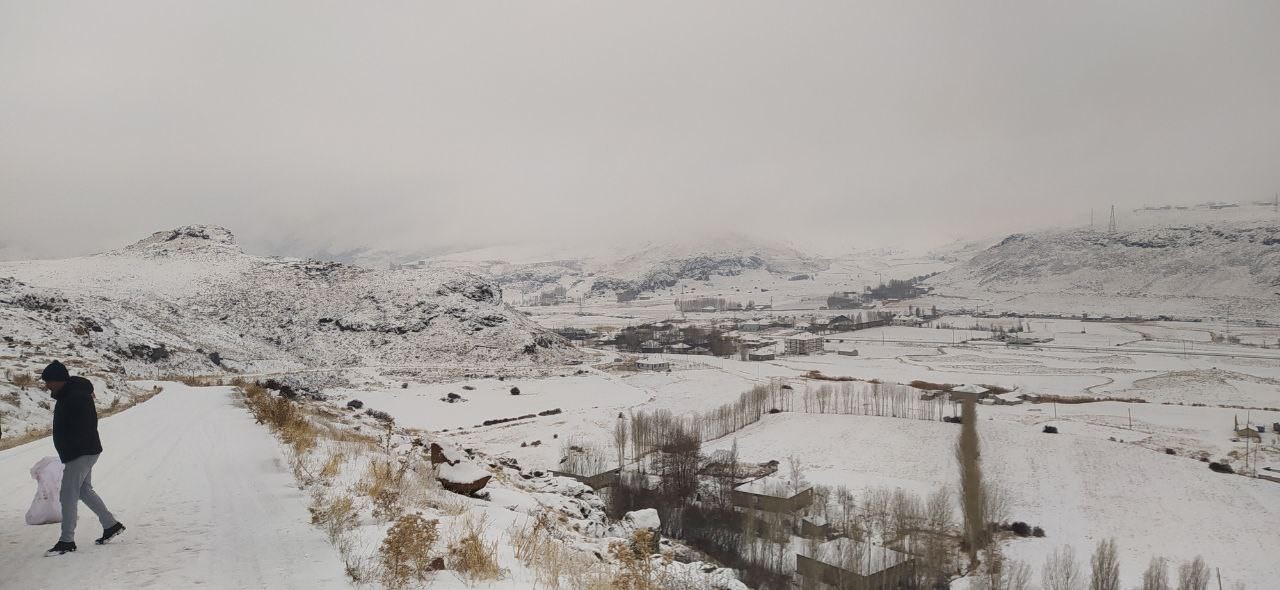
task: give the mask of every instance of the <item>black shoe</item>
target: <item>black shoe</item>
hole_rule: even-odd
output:
[[[76,546],[74,542],[66,542],[58,541],[55,545],[45,553],[45,556],[55,556],[64,554],[70,552],[76,552]]]
[[[124,531],[126,527],[121,523],[118,522],[110,528],[104,529],[103,536],[95,540],[96,545],[100,545],[104,544]]]

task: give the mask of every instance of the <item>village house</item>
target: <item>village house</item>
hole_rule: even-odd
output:
[[[665,371],[670,369],[670,362],[662,359],[652,358],[643,358],[636,361],[636,367],[638,370],[653,371]]]
[[[909,555],[884,547],[841,537],[818,544],[816,548],[807,547],[796,555],[796,572],[800,576],[804,587],[827,587],[842,590],[893,590],[913,579],[915,562]]]
[[[737,507],[784,514],[796,514],[810,505],[813,500],[813,491],[811,486],[796,492],[788,481],[774,476],[767,476],[735,487],[730,494],[730,502]]]
[[[791,355],[805,355],[822,352],[823,348],[823,337],[810,333],[802,333],[786,337],[784,341],[786,354]]]
[[[913,315],[900,314],[893,317],[892,322],[893,325],[902,326],[919,326],[924,323],[924,319]]]

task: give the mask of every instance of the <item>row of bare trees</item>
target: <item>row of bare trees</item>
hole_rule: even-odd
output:
[[[1083,573],[1072,546],[1064,545],[1047,556],[1041,571],[1041,587],[1046,590],[1121,590],[1119,550],[1114,539],[1104,539],[1099,542],[1089,560],[1089,573]],[[1181,563],[1176,571],[1176,577],[1170,579],[1168,561],[1162,557],[1153,557],[1142,577],[1142,590],[1207,590],[1210,582],[1209,568],[1202,557],[1197,556],[1193,560]],[[1029,569],[1023,562],[1007,561],[1000,557],[998,551],[993,551],[989,556],[979,583],[975,588],[986,590],[1026,590],[1029,586]],[[1238,582],[1233,589],[1243,590],[1244,585]]]
[[[835,383],[825,383],[815,387],[806,387],[796,410],[808,413],[865,415],[926,420],[941,420],[945,413],[947,403],[941,399],[922,399],[920,390],[908,386],[890,383],[847,381]]]
[[[740,394],[738,399],[704,412],[685,413],[679,416],[666,409],[631,411],[628,424],[621,414],[613,432],[619,467],[625,463],[625,452],[630,442],[631,457],[637,460],[646,456],[677,434],[696,433],[705,442],[729,435],[759,421],[762,416],[769,413],[797,411],[809,413],[867,415],[927,420],[941,420],[945,412],[946,403],[940,399],[932,400],[921,399],[920,391],[907,386],[874,382],[851,382],[825,383],[815,387],[806,386],[802,394],[796,395],[795,390],[777,381],[759,384]]]

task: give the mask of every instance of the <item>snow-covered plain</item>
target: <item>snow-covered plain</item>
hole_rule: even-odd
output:
[[[806,371],[894,382],[978,383],[1011,388],[1016,393],[1148,400],[1144,403],[1028,404],[979,408],[987,477],[1011,491],[1011,518],[1046,528],[1047,538],[1010,541],[1007,554],[1038,569],[1048,552],[1065,543],[1086,554],[1102,538],[1115,537],[1121,545],[1125,585],[1135,584],[1149,557],[1161,555],[1176,563],[1200,555],[1222,570],[1224,581],[1264,589],[1280,572],[1270,556],[1280,541],[1274,531],[1257,531],[1246,545],[1235,542],[1238,534],[1280,517],[1280,483],[1211,472],[1200,459],[1226,462],[1243,470],[1246,445],[1231,429],[1236,422],[1267,426],[1280,421],[1280,409],[1280,351],[1182,337],[1195,327],[1159,324],[1084,324],[1069,320],[1033,320],[1032,335],[1056,337],[1053,342],[1028,348],[983,341],[952,344],[951,330],[897,327],[826,336],[858,348],[859,357],[828,354],[782,358],[771,362],[663,355],[675,363],[670,373],[596,371],[584,376],[518,385],[551,397],[554,391],[589,391],[577,401],[557,396],[564,414],[477,428],[467,425],[438,435],[534,467],[555,468],[568,442],[611,450],[610,430],[620,411],[665,408],[679,412],[702,411],[732,400],[751,385],[781,378],[801,392],[824,384],[803,378]],[[952,447],[959,429],[952,424],[868,416],[824,415],[785,412],[707,445],[709,449],[727,449],[736,437],[743,460],[754,462],[802,457],[812,482],[853,488],[899,487],[920,493],[957,482]],[[1268,432],[1251,468],[1280,468],[1280,436]],[[409,411],[447,415],[450,407],[428,395]],[[363,392],[364,400],[397,397],[394,390]],[[1061,435],[1041,434],[1044,425],[1057,425]],[[981,334],[959,331],[958,341]],[[965,318],[943,318],[959,325]]]

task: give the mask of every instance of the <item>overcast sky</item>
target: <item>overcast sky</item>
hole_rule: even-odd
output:
[[[735,230],[783,238],[826,237],[861,248],[927,243],[1087,220],[1091,206],[1270,198],[1280,187],[1280,1],[952,2],[756,1],[390,2],[157,1],[59,2],[0,0],[0,249],[9,257],[79,255],[126,244],[158,230],[189,223],[224,224],[253,252],[288,253],[367,246],[404,249],[509,242],[548,237]]]

